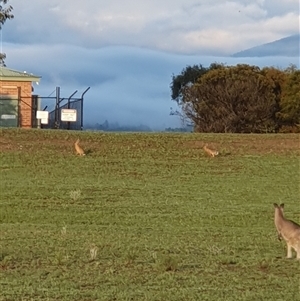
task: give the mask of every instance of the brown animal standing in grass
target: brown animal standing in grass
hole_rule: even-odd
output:
[[[287,258],[292,258],[292,249],[296,250],[297,255],[297,259],[300,260],[300,225],[292,221],[285,218],[283,213],[284,211],[284,204],[277,205],[279,204],[274,203],[275,211],[274,221],[278,233],[278,237],[279,239],[283,238],[287,244]]]
[[[82,156],[86,155],[85,154],[84,150],[79,146],[79,139],[77,139],[76,143],[75,141],[75,146],[76,154]]]
[[[209,156],[214,157],[220,154],[219,153],[219,152],[215,150],[210,149],[206,143],[203,148],[204,150]]]

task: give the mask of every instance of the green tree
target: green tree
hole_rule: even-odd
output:
[[[285,127],[293,128],[299,132],[300,130],[300,70],[288,70],[287,68],[286,73],[287,79],[283,86],[283,91],[280,103],[280,110],[277,115],[280,120],[282,124],[281,125]]]
[[[196,82],[198,78],[205,74],[208,70],[208,69],[204,67],[200,64],[200,65],[187,66],[186,68],[182,70],[181,74],[177,75],[178,76],[173,75],[172,77],[171,88],[171,94],[172,100],[175,100],[179,105],[183,100],[184,102],[185,92],[185,88],[188,87]]]
[[[276,130],[277,132],[281,125],[280,118],[278,117],[278,113],[280,110],[280,105],[282,98],[283,92],[283,88],[287,79],[287,74],[283,70],[275,68],[276,67],[266,67],[262,69],[262,74],[265,76],[269,83],[272,88],[273,93],[275,97],[276,107],[276,113],[274,117],[274,121],[277,123]]]
[[[10,0],[0,0],[0,29],[2,29],[2,27],[8,18],[9,19],[13,19],[14,17],[14,15],[12,13],[13,7],[11,5],[7,5],[7,2]]]
[[[279,104],[282,94],[282,92],[283,86],[287,78],[286,74],[287,73],[283,71],[274,67],[266,67],[262,69],[262,73],[266,78],[269,82],[276,97],[276,100]]]
[[[264,75],[258,67],[246,65],[238,65],[232,67],[220,66],[209,71],[198,79],[196,83],[190,87],[186,97],[181,104],[181,109],[184,115],[192,121],[195,127],[195,131],[204,132],[242,132],[246,133],[253,132],[273,132],[277,130],[277,126],[274,117],[277,111],[276,97],[269,80]]]
[[[7,4],[9,0],[0,0],[0,30],[2,30],[2,27],[6,21],[6,20],[15,18],[14,17],[13,13],[12,15],[13,8],[11,5],[7,5]],[[5,66],[5,62],[6,54],[4,53],[0,53],[0,64],[1,66]]]
[[[181,74],[172,76],[172,81],[170,86],[171,90],[171,96],[172,100],[176,101],[177,105],[181,108],[190,101],[191,93],[191,88],[196,82],[200,78],[210,70],[214,70],[222,67],[225,65],[218,63],[212,63],[209,68],[204,68],[201,64],[197,65],[189,66],[182,70]],[[176,110],[174,111],[171,107],[171,115],[175,115],[180,116],[185,123],[189,119],[184,113],[183,115],[181,110]]]
[[[210,70],[221,68],[225,65],[217,63],[212,63],[209,68],[204,68],[201,64],[197,65],[189,66],[182,70],[181,74],[175,76],[173,73],[171,85],[170,86],[171,90],[171,94],[172,100],[176,101],[179,105],[180,104],[185,101],[185,97],[188,95],[185,95],[186,89],[187,88],[189,89],[198,79]]]

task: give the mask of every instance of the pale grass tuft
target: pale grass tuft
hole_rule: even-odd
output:
[[[97,256],[98,247],[94,244],[92,244],[90,248],[90,257],[93,262],[96,258]]]
[[[219,255],[224,249],[225,248],[221,248],[214,245],[208,247],[207,248],[210,253],[210,254],[215,255]]]
[[[128,251],[126,255],[126,263],[129,264],[133,263],[136,259],[138,257],[137,252],[135,247],[134,249],[132,249],[128,250]]]
[[[66,236],[67,232],[67,227],[65,226],[67,225],[63,226],[61,230],[61,234],[62,236]]]
[[[74,190],[70,192],[70,196],[73,201],[76,201],[80,199],[81,195],[81,190],[77,189],[79,190]]]

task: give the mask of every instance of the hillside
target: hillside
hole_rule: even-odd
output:
[[[300,34],[296,34],[288,37],[254,47],[238,52],[232,55],[232,57],[257,57],[276,56],[295,57],[299,56],[300,51],[299,50],[299,42]]]

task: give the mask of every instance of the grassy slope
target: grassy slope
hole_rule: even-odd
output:
[[[273,202],[286,202],[286,216],[299,222],[299,136],[291,135],[115,134],[93,133],[80,133],[61,131],[29,131],[2,129],[0,134],[1,208],[0,300],[299,300],[299,261],[285,259],[285,245],[277,240],[273,223]],[[201,148],[205,141],[221,150],[221,156],[213,159],[206,157]],[[81,144],[90,154],[81,158],[74,155],[73,144],[78,134],[81,138]],[[90,250],[96,245],[98,249],[96,258],[91,260]]]

